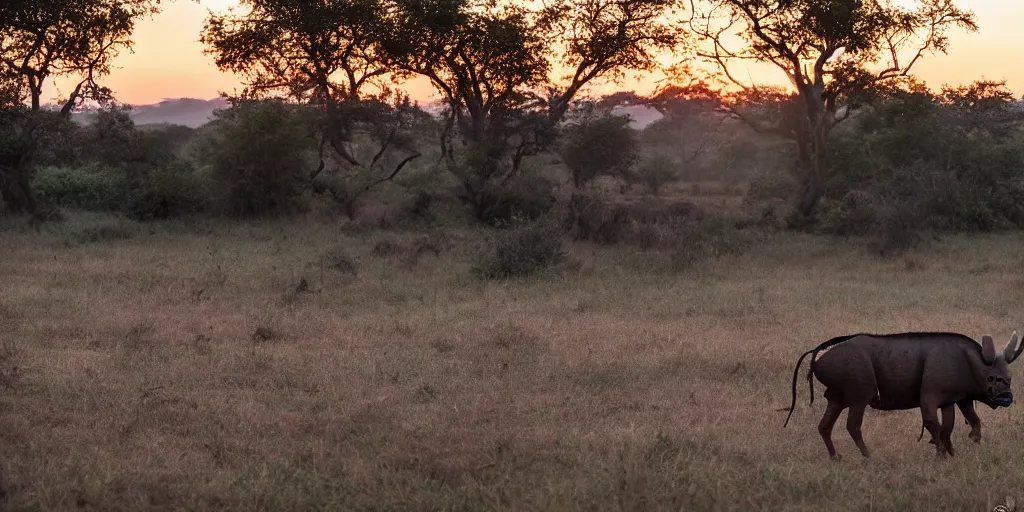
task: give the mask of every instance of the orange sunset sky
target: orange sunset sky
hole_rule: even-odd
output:
[[[198,39],[208,9],[218,12],[236,4],[236,0],[203,0],[198,4],[191,0],[165,1],[162,14],[137,24],[134,53],[123,52],[116,61],[116,68],[104,82],[114,90],[120,102],[132,104],[150,104],[169,98],[186,97],[212,99],[222,91],[231,92],[240,85],[232,75],[218,71],[211,57],[203,54],[203,48]],[[978,32],[970,33],[957,29],[951,35],[951,45],[948,55],[929,56],[914,67],[916,75],[935,88],[944,83],[960,84],[983,78],[1007,81],[1007,85],[1018,97],[1024,92],[1024,3],[1018,0],[959,0],[958,5],[975,11],[979,27]],[[421,79],[404,87],[418,101],[429,101],[434,96],[431,87]],[[622,88],[645,93],[651,89],[653,80],[627,81]],[[54,92],[67,88],[58,84],[50,90]],[[767,79],[785,80],[781,75],[774,75]],[[759,73],[753,76],[760,79],[765,76]]]

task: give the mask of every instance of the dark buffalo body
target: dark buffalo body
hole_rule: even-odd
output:
[[[847,427],[863,454],[867,457],[867,449],[861,438],[860,427],[864,409],[894,410],[921,409],[925,427],[932,433],[933,442],[941,437],[935,410],[941,409],[943,416],[942,428],[943,443],[938,443],[940,452],[953,453],[947,437],[952,428],[954,404],[959,407],[972,427],[971,439],[980,440],[980,423],[973,409],[973,401],[981,401],[993,408],[1006,407],[1012,404],[1008,366],[1019,355],[1021,348],[1016,332],[1002,352],[996,354],[991,337],[985,335],[982,345],[962,334],[945,332],[909,332],[892,334],[858,334],[836,337],[801,355],[794,371],[792,387],[793,401],[789,412],[791,417],[795,404],[796,382],[803,357],[812,355],[808,375],[812,405],[814,397],[813,386],[815,376],[826,388],[824,396],[830,403],[818,428],[832,457],[836,456],[831,440],[831,429],[843,409],[850,408]]]

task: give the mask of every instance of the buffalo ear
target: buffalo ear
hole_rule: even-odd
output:
[[[985,335],[982,339],[982,354],[984,362],[988,365],[992,365],[994,362],[996,357],[993,338],[991,336]]]
[[[1024,348],[1024,344],[1021,343],[1021,340],[1016,330],[1014,330],[1010,340],[1003,351],[1003,356],[1007,363],[1011,363],[1018,358]]]

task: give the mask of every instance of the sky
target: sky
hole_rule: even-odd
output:
[[[115,68],[103,83],[112,88],[120,102],[138,105],[156,103],[165,99],[184,97],[210,99],[217,97],[220,92],[231,92],[241,87],[234,75],[218,71],[212,57],[203,53],[204,46],[197,40],[209,10],[220,12],[236,4],[236,0],[175,0],[163,3],[163,13],[136,25],[134,52],[124,52],[115,60]],[[1020,25],[1024,20],[1024,3],[1017,0],[958,0],[957,5],[975,12],[980,30],[972,34],[957,28],[952,34],[948,55],[930,55],[915,65],[914,73],[934,88],[946,83],[953,85],[970,83],[976,79],[1007,80],[1007,86],[1019,97],[1024,94],[1024,36]],[[411,97],[422,102],[432,100],[433,92],[428,83],[421,79],[405,86]],[[628,80],[621,89],[632,89],[642,94],[650,91],[654,84],[652,78]],[[58,83],[50,88],[50,98],[57,92],[63,92],[69,87]],[[781,74],[774,77],[784,80]]]

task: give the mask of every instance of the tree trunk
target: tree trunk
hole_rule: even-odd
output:
[[[31,185],[31,180],[27,172],[23,169],[19,169],[3,168],[0,172],[0,195],[9,212],[17,214],[27,213],[31,214],[35,213],[36,206]]]
[[[827,154],[827,144],[828,134],[821,109],[807,107],[805,102],[804,107],[804,113],[796,131],[796,139],[798,151],[798,158],[797,165],[800,172],[801,187],[797,199],[797,211],[804,222],[812,219],[816,212],[817,207],[825,191],[826,174],[828,169]]]

